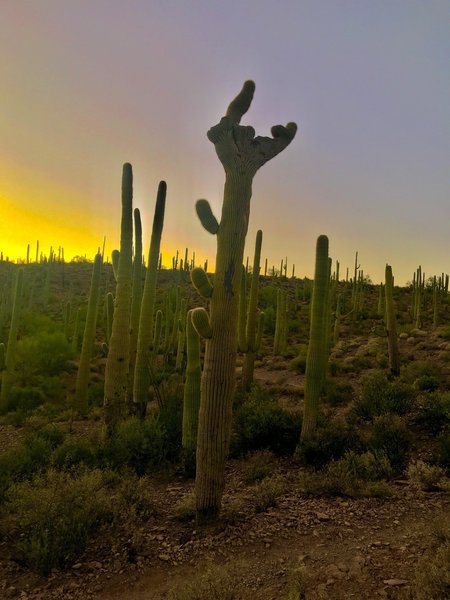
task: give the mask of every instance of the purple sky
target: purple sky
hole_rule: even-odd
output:
[[[264,231],[262,256],[277,266],[285,255],[299,276],[312,275],[315,241],[322,232],[329,236],[331,257],[340,261],[342,275],[358,249],[361,266],[377,283],[383,276],[386,261],[391,264],[398,283],[406,282],[420,263],[427,275],[450,271],[450,2],[446,0],[292,0],[278,1],[258,0],[2,0],[0,10],[1,104],[0,173],[0,247],[13,255],[40,236],[43,244],[63,245],[75,252],[92,256],[106,234],[109,250],[118,245],[121,163],[133,163],[135,183],[135,205],[141,208],[144,232],[147,244],[158,181],[166,178],[168,190],[163,246],[167,263],[176,248],[195,250],[198,259],[215,258],[215,241],[200,225],[193,210],[196,198],[207,197],[219,216],[224,173],[205,131],[218,121],[246,78],[256,80],[254,103],[242,123],[254,125],[258,134],[268,135],[271,125],[296,120],[300,129],[291,146],[259,172],[255,179],[248,244],[251,255],[257,228]],[[34,216],[30,225],[20,211]]]

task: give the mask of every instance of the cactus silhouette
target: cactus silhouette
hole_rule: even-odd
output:
[[[202,319],[209,324],[211,336],[207,338],[202,379],[197,448],[196,493],[197,518],[201,519],[215,515],[219,512],[225,483],[224,472],[231,430],[232,401],[235,388],[235,373],[237,346],[237,324],[240,270],[243,260],[244,245],[248,227],[252,189],[252,181],[259,168],[282,151],[294,138],[297,128],[294,123],[289,123],[286,127],[279,125],[272,127],[272,137],[256,137],[253,127],[239,125],[242,117],[248,110],[253,98],[255,87],[253,81],[247,81],[240,92],[230,104],[225,116],[209,130],[207,136],[214,145],[217,155],[225,170],[225,184],[221,218],[217,230],[211,215],[212,211],[207,208],[204,201],[197,205],[197,212],[203,214],[201,221],[207,230],[217,236],[216,269],[212,294],[210,300],[210,315]],[[192,315],[194,324],[200,315],[197,309]]]

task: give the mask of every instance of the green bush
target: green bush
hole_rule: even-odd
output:
[[[359,448],[360,442],[356,430],[343,421],[330,421],[318,427],[314,434],[309,440],[301,442],[297,448],[296,453],[296,457],[304,464],[320,469],[332,460],[340,459],[347,451]]]
[[[248,458],[243,468],[243,480],[248,484],[260,481],[271,474],[274,467],[274,457],[273,453],[267,450],[260,450],[252,453]]]
[[[436,441],[436,448],[434,453],[434,457],[437,463],[442,466],[446,468],[450,468],[450,429],[449,429],[442,432],[437,436]]]
[[[434,435],[436,435],[450,425],[450,392],[442,393],[437,392],[419,396],[417,406],[417,410],[415,416],[415,423],[424,430]]]
[[[103,464],[113,469],[119,470],[125,467],[131,468],[138,474],[144,474],[151,467],[159,466],[165,459],[167,454],[165,432],[159,421],[154,415],[150,415],[143,421],[133,417],[120,423],[114,436],[108,440],[100,450],[100,459]]]
[[[291,413],[280,407],[274,399],[266,392],[254,387],[251,392],[248,399],[235,411],[233,424],[232,451],[233,455],[242,455],[256,450],[267,449],[278,455],[293,454],[300,435],[301,423],[300,415]]]
[[[382,479],[390,476],[392,472],[388,459],[382,454],[378,455],[371,452],[360,454],[350,451],[338,460],[332,460],[322,472],[302,473],[300,484],[303,492],[313,495],[360,497],[383,497],[392,494],[390,487]]]
[[[367,376],[363,379],[363,385],[361,395],[354,403],[353,408],[354,414],[363,419],[370,420],[376,417],[384,414],[393,413],[399,415],[403,415],[407,414],[414,408],[415,392],[411,386],[398,380],[389,381],[386,375],[382,372],[378,372]]]
[[[68,470],[83,465],[87,467],[94,467],[98,462],[98,451],[90,441],[82,438],[67,438],[59,447],[55,449],[52,455],[52,464],[56,469],[63,470]]]
[[[408,480],[413,487],[427,491],[437,491],[441,489],[444,481],[448,481],[445,475],[445,469],[435,465],[430,465],[421,460],[418,460],[409,464],[407,471]]]
[[[387,457],[395,472],[399,473],[405,468],[408,462],[412,443],[412,435],[404,422],[398,415],[386,414],[375,418],[370,428],[368,444],[371,449],[376,452],[383,452]]]
[[[420,388],[421,382],[425,383],[429,377],[431,381],[435,381],[439,385],[442,375],[441,368],[435,363],[428,361],[421,361],[415,360],[402,367],[401,372],[401,379],[406,382],[414,385],[419,389],[427,389],[425,388]]]
[[[8,492],[5,508],[7,515],[2,523],[6,537],[13,541],[12,555],[17,562],[45,575],[53,568],[62,568],[72,564],[83,551],[94,530],[105,520],[111,517],[109,498],[104,489],[103,475],[100,471],[87,472],[76,475],[50,470],[46,474],[36,476],[32,481],[15,484]]]
[[[252,504],[256,512],[264,512],[269,508],[277,505],[277,500],[286,490],[286,484],[282,477],[278,475],[264,479],[253,487]]]
[[[347,383],[336,382],[332,379],[327,379],[325,393],[324,402],[332,406],[336,406],[346,404],[352,400],[354,395],[354,390],[351,384]]]
[[[43,437],[42,438],[35,434],[28,437],[22,445],[18,447],[0,454],[0,503],[4,501],[5,495],[7,491],[14,483],[29,479],[35,474],[46,470],[50,463],[53,448],[51,443]]]
[[[46,398],[44,392],[39,388],[30,386],[22,387],[18,387],[14,385],[10,392],[8,400],[8,410],[18,412],[22,414],[27,415],[45,402]]]

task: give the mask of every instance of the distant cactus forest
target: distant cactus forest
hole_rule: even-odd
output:
[[[355,577],[339,563],[328,580],[341,582],[337,588],[324,582],[319,596],[312,565],[279,563],[278,588],[262,593],[263,584],[245,582],[246,567],[238,567],[228,560],[244,544],[270,552],[276,538],[288,545],[295,531],[303,540],[320,539],[325,549],[343,522],[342,546],[353,527],[372,527],[374,545],[386,511],[392,510],[392,527],[401,529],[404,505],[423,519],[421,506],[444,527],[450,489],[450,303],[448,272],[424,273],[419,265],[404,288],[395,284],[395,255],[382,281],[372,282],[356,247],[354,265],[341,265],[325,232],[318,232],[313,279],[298,277],[302,269],[286,256],[275,266],[264,259],[264,230],[246,242],[254,254],[244,255],[249,220],[258,218],[250,209],[253,179],[276,155],[288,153],[297,133],[296,123],[272,126],[271,137],[258,137],[252,127],[239,124],[251,105],[256,85],[247,80],[220,120],[206,132],[225,173],[222,212],[214,214],[207,199],[191,200],[205,235],[216,237],[215,269],[196,260],[195,248],[180,248],[164,268],[161,255],[166,203],[171,203],[170,181],[162,181],[155,191],[153,222],[145,223],[133,203],[133,167],[127,162],[122,167],[120,246],[107,257],[103,245],[95,256],[65,260],[63,239],[48,250],[34,239],[24,251],[24,260],[12,261],[0,254],[0,556],[4,571],[1,597],[21,597],[20,577],[34,573],[26,598],[101,598],[102,573],[166,572],[151,598],[349,598],[354,596],[357,577],[364,573],[366,589],[384,587],[388,598],[445,598],[450,586],[446,567],[449,556],[450,526],[418,556],[408,551],[409,533],[399,533],[398,547],[381,539],[369,552],[360,541],[358,555],[389,551],[400,572],[379,578],[369,555]],[[205,558],[213,561],[193,585],[167,585],[179,565],[199,564]],[[82,574],[84,588],[67,591],[74,573]],[[151,234],[149,248],[143,248],[142,231]],[[51,584],[57,573],[65,592]]]

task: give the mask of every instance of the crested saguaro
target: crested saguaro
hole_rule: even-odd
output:
[[[229,106],[225,116],[208,131],[207,137],[213,144],[225,171],[224,195],[220,223],[213,215],[209,205],[204,199],[196,204],[197,213],[205,229],[217,237],[216,269],[208,314],[205,309],[197,309],[193,315],[194,326],[201,320],[199,311],[204,312],[203,319],[208,318],[209,326],[199,328],[208,331],[203,368],[197,444],[196,499],[197,517],[201,519],[219,514],[224,485],[224,472],[230,437],[233,395],[235,390],[235,374],[237,347],[237,327],[239,287],[245,240],[248,228],[253,179],[259,168],[282,151],[294,138],[297,128],[296,123],[290,123],[286,126],[276,125],[271,129],[272,137],[255,137],[254,127],[240,125],[241,118],[248,110],[254,95],[255,85],[253,81],[246,81],[241,91]]]

